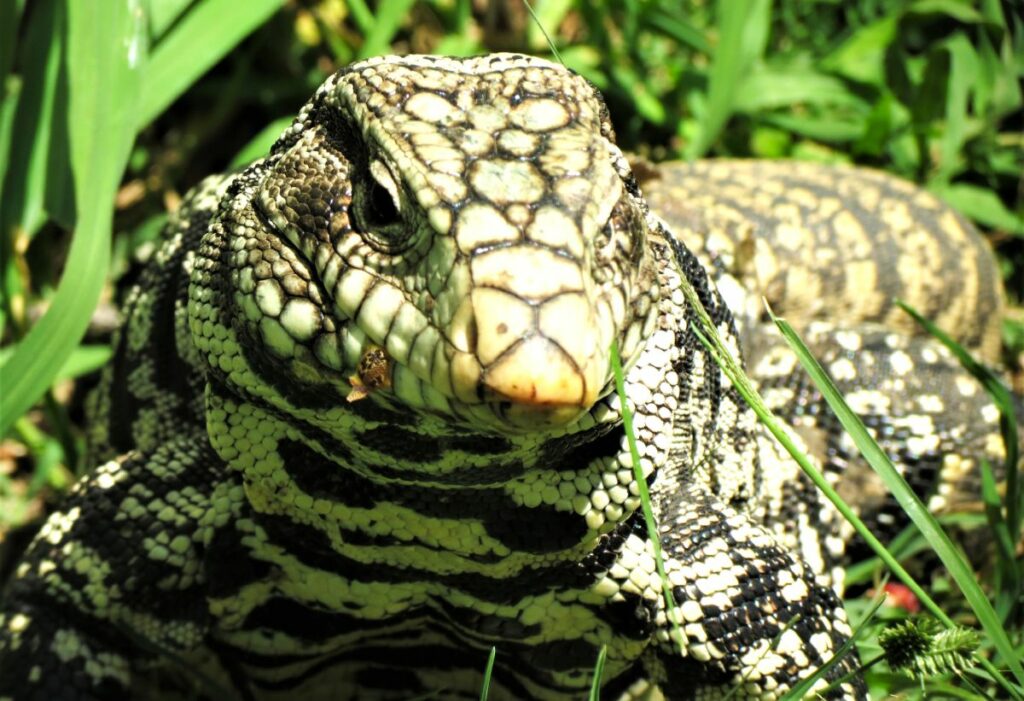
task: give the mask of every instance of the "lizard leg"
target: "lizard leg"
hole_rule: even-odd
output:
[[[162,657],[162,652],[185,652],[201,644],[208,626],[204,576],[201,567],[204,548],[219,524],[229,518],[211,497],[217,471],[221,469],[206,441],[183,437],[158,448],[151,456],[131,452],[104,464],[76,485],[62,510],[48,517],[7,587],[0,616],[0,699],[130,698],[134,671]]]
[[[831,588],[820,581],[813,569],[779,545],[770,531],[755,522],[750,516],[692,487],[673,494],[663,495],[656,511],[677,515],[660,523],[667,578],[671,581],[679,628],[684,637],[682,651],[674,625],[665,620],[659,657],[668,698],[711,698],[732,693],[735,698],[772,699],[827,662],[851,634],[841,602]],[[864,691],[857,679],[830,693],[830,698],[864,698]],[[851,671],[857,661],[848,657],[831,668],[825,679],[834,680]]]

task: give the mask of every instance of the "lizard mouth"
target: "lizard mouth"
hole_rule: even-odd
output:
[[[442,335],[424,319],[426,327],[413,337],[403,336],[400,329],[384,335],[374,333],[373,324],[360,324],[365,315],[356,320],[361,336],[368,337],[360,352],[350,400],[360,400],[368,394],[389,401],[393,399],[409,407],[455,415],[483,427],[530,430],[554,428],[571,423],[588,411],[609,387],[609,364],[610,334],[601,330],[614,328],[608,306],[588,304],[580,294],[554,305],[562,312],[554,317],[546,304],[532,305],[509,301],[510,295],[489,289],[473,290],[464,309]],[[555,339],[543,332],[546,327],[557,328],[558,335]],[[418,314],[413,307],[404,316]],[[569,348],[561,339],[572,339]]]

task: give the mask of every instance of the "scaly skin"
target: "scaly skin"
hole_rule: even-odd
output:
[[[519,55],[478,58],[384,57],[349,66],[325,82],[266,158],[239,174],[205,180],[169,225],[165,244],[131,295],[115,358],[93,400],[92,449],[106,463],[75,487],[65,506],[50,518],[9,583],[0,620],[0,698],[155,698],[175,693],[225,698],[477,698],[489,647],[498,647],[490,698],[582,698],[600,648],[607,648],[604,698],[662,693],[670,698],[774,698],[829,659],[850,633],[831,578],[843,545],[822,537],[836,526],[814,490],[764,441],[750,412],[696,339],[681,287],[692,285],[726,342],[739,353],[733,317],[698,259],[651,214],[614,139],[604,104],[593,86],[559,66]],[[612,385],[608,351],[616,341],[628,368],[626,386],[677,609],[666,613]],[[863,698],[859,679],[830,692],[832,698]],[[826,675],[833,680],[853,668],[846,658]]]

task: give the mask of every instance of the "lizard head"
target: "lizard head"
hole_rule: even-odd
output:
[[[285,360],[299,357],[346,380],[369,358],[382,400],[457,417],[479,426],[534,429],[572,423],[613,387],[609,352],[614,341],[628,364],[653,324],[657,282],[646,242],[649,224],[633,178],[614,139],[603,101],[592,84],[560,66],[539,59],[505,54],[467,60],[420,56],[375,58],[343,69],[325,83],[274,147],[252,192],[252,204],[264,226],[306,266],[310,284],[286,283],[295,266],[265,264],[259,273],[249,258],[239,302],[259,316],[261,341]],[[278,314],[266,322],[267,307]]]

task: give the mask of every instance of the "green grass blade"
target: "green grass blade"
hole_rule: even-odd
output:
[[[607,656],[607,646],[602,644],[594,668],[594,674],[590,690],[588,696],[588,701],[600,701],[600,695],[602,679]]]
[[[650,8],[645,14],[644,19],[648,24],[684,46],[688,47],[699,53],[708,54],[712,53],[712,48],[701,28],[659,8]]]
[[[712,355],[716,362],[771,434],[782,444],[812,482],[824,494],[867,544],[896,576],[905,584],[931,613],[948,627],[954,627],[954,623],[923,588],[909,574],[845,502],[812,462],[791,440],[787,431],[767,407],[736,360],[722,342],[715,327],[691,285],[684,280],[682,290],[690,306],[698,317],[700,328],[694,328],[694,332]],[[824,373],[799,339],[783,320],[775,321],[789,330],[788,342],[792,336],[794,345],[803,349],[804,355],[797,354],[802,363],[807,359],[817,370],[811,379],[824,378],[824,384],[817,386],[824,396],[842,399],[832,385],[832,394],[826,394],[831,382]],[[976,612],[987,610],[985,628],[987,633],[993,624],[999,626],[995,613],[973,579],[969,577],[970,597],[982,599]],[[1016,699],[1024,698],[990,661],[983,657],[977,657],[979,663],[989,675]],[[999,638],[997,645],[1001,655],[1011,650],[1005,632],[998,628],[994,631]],[[859,419],[846,407],[846,414],[859,424]],[[874,453],[882,453],[868,435],[869,442],[874,445]],[[951,548],[947,552],[959,560],[956,551]],[[960,559],[960,574],[966,568],[966,564]],[[904,483],[905,491],[916,497]],[[922,506],[921,510],[930,519],[930,515]],[[861,434],[867,436],[866,432],[861,424]],[[1020,662],[1014,662],[1016,667],[1020,668]]]
[[[158,41],[189,7],[193,0],[149,0],[149,30],[152,41]]]
[[[492,646],[490,650],[487,662],[485,668],[480,697],[480,701],[487,701],[489,692],[494,663],[496,658],[496,647]]]
[[[0,4],[0,94],[2,94],[4,85],[13,65],[15,49],[18,43],[16,40],[18,32],[22,8],[19,3],[12,0],[3,0]]]
[[[374,26],[375,19],[365,0],[348,0],[348,6],[352,17],[360,32],[364,35],[368,35]]]
[[[56,375],[53,380],[72,379],[100,369],[109,361],[113,353],[112,347],[105,345],[81,345],[74,349]],[[15,347],[9,347],[0,348],[0,366],[1,368],[14,353]]]
[[[898,298],[895,303],[919,323],[923,328],[951,351],[965,369],[982,384],[1000,412],[1000,423],[1006,449],[1007,513],[1006,519],[1010,532],[1011,540],[1015,542],[1020,536],[1022,510],[1024,512],[1024,495],[1021,491],[1022,486],[1019,479],[1019,435],[1015,401],[1009,390],[993,372],[978,362],[948,335],[914,309]]]
[[[524,0],[524,4],[527,8],[532,20],[527,28],[527,45],[533,50],[541,51],[554,47],[548,32],[549,28],[553,29],[560,26],[568,13],[572,10],[577,3],[572,0],[539,0],[535,6],[527,0]]]
[[[981,469],[982,498],[990,530],[993,535],[998,556],[997,572],[1000,578],[997,588],[996,609],[1002,621],[1007,622],[1018,602],[1021,586],[1021,572],[1017,563],[1009,527],[1003,515],[1002,507],[992,469],[988,461],[982,460]]]
[[[625,378],[617,343],[613,343],[611,349],[611,361],[617,394],[620,402],[623,421],[623,426],[630,452],[634,479],[638,487],[639,496],[648,536],[652,546],[666,606],[666,612],[673,612],[677,609],[672,592],[672,586],[664,568],[664,561],[661,545],[661,539],[651,505],[650,495],[646,479],[641,465],[639,451],[637,447],[631,412],[628,405],[624,382]],[[686,639],[675,615],[669,615],[681,652],[685,656],[684,646]]]
[[[977,56],[964,32],[958,32],[944,44],[949,56],[949,71],[945,110],[945,130],[942,137],[939,155],[939,177],[948,180],[955,172],[966,137],[969,117],[968,97],[973,85],[979,78],[979,62]]]
[[[779,701],[798,701],[807,695],[816,682],[827,674],[829,670],[851,653],[856,642],[868,629],[868,625],[886,599],[884,593],[880,593],[872,602],[870,607],[864,618],[848,640],[820,667],[789,690]],[[845,678],[832,683],[829,688],[837,687],[845,681]],[[820,696],[826,696],[823,692]]]
[[[797,355],[804,368],[864,457],[878,474],[903,510],[925,537],[960,588],[986,633],[1019,683],[1024,685],[1024,670],[995,611],[975,580],[974,574],[944,531],[869,434],[857,415],[850,409],[834,385],[789,324],[773,315],[773,319],[787,342]],[[952,621],[932,602],[930,608],[947,627],[952,627]],[[978,661],[984,664],[988,660],[978,657]]]
[[[229,170],[239,169],[266,155],[279,136],[290,126],[295,117],[285,117],[275,120],[265,127],[236,153],[229,166]]]
[[[364,43],[357,54],[357,58],[361,59],[389,53],[392,40],[400,28],[415,0],[389,0],[380,4],[373,22],[368,32]]]
[[[974,220],[986,226],[1019,236],[1024,236],[1024,217],[1008,208],[993,190],[977,185],[960,182],[944,186],[940,183],[930,184],[929,189],[957,210]]]
[[[109,260],[113,200],[134,138],[137,99],[146,52],[144,14],[134,0],[109,0],[96,4],[67,0],[67,60],[69,84],[67,127],[69,133],[78,218],[67,264],[49,310],[18,345],[11,359],[0,369],[4,379],[4,391],[0,397],[0,435],[41,396],[81,338],[101,292]]]
[[[703,156],[716,139],[733,111],[733,102],[739,85],[755,59],[761,55],[768,37],[771,0],[754,0],[742,3],[725,0],[718,0],[716,7],[720,30],[719,42],[715,49],[709,76],[707,108],[698,126],[698,131],[694,138],[686,147],[684,152],[687,160]]]
[[[1006,475],[1005,517],[997,494],[990,466],[982,465],[982,497],[1000,556],[999,571],[1002,580],[997,602],[1003,621],[1010,615],[1020,599],[1024,585],[1012,545],[1020,538],[1024,508],[1024,495],[1019,473],[1019,435],[1016,402],[1009,390],[993,372],[978,362],[947,334],[903,301],[896,299],[896,304],[915,319],[923,328],[951,351],[961,364],[985,389],[1000,412],[1000,427],[1006,452],[1004,467]]]
[[[162,112],[193,83],[255,29],[261,25],[282,5],[284,0],[249,0],[243,3],[232,0],[204,0],[192,8],[154,48],[146,73],[139,105],[138,126],[145,126]]]
[[[744,77],[733,99],[733,111],[754,114],[761,111],[800,105],[840,105],[867,113],[868,106],[865,101],[849,89],[842,80],[806,66],[795,65],[791,66],[765,66],[750,72]]]
[[[887,544],[887,549],[897,560],[904,561],[926,551],[930,551],[930,546],[920,533],[914,524],[910,523]],[[885,566],[877,556],[868,558],[856,563],[851,563],[845,568],[844,579],[848,587],[870,584],[880,568]],[[986,526],[988,522],[983,514],[952,513],[939,516],[940,525],[967,530]]]
[[[24,39],[19,46],[19,60],[24,69],[13,129],[17,137],[12,140],[2,192],[2,217],[0,225],[9,242],[16,236],[31,236],[45,222],[44,203],[51,146],[55,131],[61,131],[66,142],[66,131],[62,122],[55,130],[54,119],[64,46],[65,4],[63,0],[44,0],[38,4],[29,20]]]
[[[538,15],[529,0],[522,0],[531,18],[530,28],[535,29],[541,34],[548,49],[550,50],[555,61],[560,64],[565,65],[559,53],[554,41],[548,32],[542,20]]]

